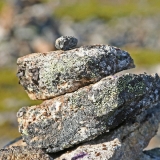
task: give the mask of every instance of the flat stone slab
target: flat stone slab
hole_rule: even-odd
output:
[[[17,114],[19,125],[19,130],[22,135],[24,141],[30,146],[37,148],[44,148],[48,152],[56,152],[75,145],[76,144],[93,139],[99,135],[108,131],[120,125],[125,120],[130,118],[134,116],[142,110],[144,110],[148,107],[159,102],[160,98],[160,79],[158,75],[152,76],[144,74],[139,75],[131,74],[124,74],[126,75],[115,76],[111,76],[107,77],[96,83],[82,88],[72,93],[70,93],[45,101],[41,104],[36,106],[26,107],[21,108]]]
[[[71,92],[76,91],[77,89],[92,83],[94,83],[107,76],[112,75],[123,70],[134,68],[134,62],[130,56],[127,52],[115,47],[106,45],[94,45],[90,46],[82,47],[67,51],[56,51],[45,53],[36,53],[32,54],[22,57],[17,60],[18,70],[17,76],[19,77],[19,81],[26,91],[31,99],[35,100],[38,99],[47,99],[51,98]]]

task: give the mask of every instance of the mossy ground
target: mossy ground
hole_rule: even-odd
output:
[[[139,67],[152,66],[160,64],[160,51],[151,50],[146,48],[147,49],[143,48],[124,48],[124,50],[128,51],[133,59],[136,66]]]
[[[34,105],[42,102],[40,101],[32,101],[28,98],[27,94],[24,90],[18,83],[18,79],[16,76],[16,69],[6,68],[0,68],[0,114],[3,114],[3,112],[14,112],[16,118],[16,113],[20,107]],[[15,126],[14,121],[13,123],[9,121],[5,121],[5,122],[0,124],[0,135],[1,139],[9,137],[12,139],[13,139],[20,136],[20,133],[18,133],[18,126]]]
[[[57,3],[57,0],[40,0],[40,2],[44,3],[48,3],[50,2],[56,5],[55,9],[54,7],[53,13],[54,17],[61,18],[65,16],[68,16],[72,18],[72,19],[76,21],[80,21],[86,19],[90,17],[95,17],[100,18],[105,20],[109,20],[115,18],[123,17],[131,15],[152,16],[150,15],[160,14],[160,1],[158,0],[151,1],[149,0],[125,0],[127,1],[121,0],[111,0],[113,1],[107,0],[80,0],[82,1],[76,0],[59,0]],[[2,0],[1,2],[0,0],[0,12],[4,6],[8,5],[7,1]]]
[[[4,7],[6,3],[2,0],[1,2],[0,0],[0,13],[3,7]]]
[[[59,18],[63,17],[64,16],[68,16],[72,18],[74,20],[78,21],[86,19],[86,18],[96,16],[94,17],[101,18],[107,20],[109,20],[115,18],[122,17],[130,15],[134,15],[149,16],[160,13],[160,8],[159,10],[160,5],[160,1],[158,0],[151,1],[147,0],[142,2],[143,1],[135,0],[132,1],[128,0],[127,1],[121,0],[115,0],[111,1],[107,0],[83,0],[79,1],[77,0],[73,1],[67,0],[65,2],[61,0],[60,3],[59,8],[58,6],[54,12],[54,15]]]
[[[0,111],[16,111],[24,105],[34,105],[39,103],[42,101],[31,101],[21,85],[19,85],[18,80],[18,78],[16,76],[16,69],[0,68],[0,103]]]
[[[10,123],[12,122],[6,122],[0,125],[1,130],[0,131],[0,137],[7,137],[5,138],[9,137],[14,139],[16,137],[20,137],[21,136],[19,132],[18,133],[18,128],[14,125]]]

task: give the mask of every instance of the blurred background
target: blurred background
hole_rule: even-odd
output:
[[[46,52],[55,50],[54,43],[56,38],[60,37],[62,35],[68,35],[75,36],[79,41],[77,46],[93,44],[108,44],[116,46],[128,51],[134,59],[136,66],[136,68],[127,72],[141,73],[145,72],[150,73],[160,73],[160,1],[158,0],[108,0],[0,0],[0,148],[10,141],[19,136],[16,116],[16,112],[23,106],[27,106],[40,103],[42,101],[30,101],[24,90],[18,83],[18,79],[16,76],[16,62],[17,58],[35,52]]]

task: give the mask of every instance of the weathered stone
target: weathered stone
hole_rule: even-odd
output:
[[[38,53],[32,54],[22,57],[17,60],[18,67],[18,71],[17,76],[19,77],[20,83],[24,88],[28,94],[31,99],[46,99],[55,97],[70,92],[72,92],[80,88],[89,84],[94,83],[105,77],[126,69],[133,68],[134,66],[133,61],[129,54],[125,51],[123,51],[115,47],[110,46],[106,45],[92,45],[94,46],[81,47],[73,50],[67,51],[57,51],[45,53]]]
[[[27,144],[31,146],[41,148],[45,148],[47,152],[56,152],[72,146],[79,143],[93,139],[99,135],[120,125],[125,120],[130,118],[134,116],[142,110],[144,110],[148,107],[159,102],[160,98],[160,79],[158,75],[152,76],[144,74],[138,75],[126,74],[124,75],[107,77],[96,83],[89,86],[84,87],[72,93],[69,93],[62,96],[57,97],[53,99],[44,101],[41,105],[29,107],[25,107],[21,108],[17,114],[18,118],[19,126],[19,130]]]
[[[104,159],[106,160],[111,159],[109,160],[129,159],[133,160],[137,159],[142,160],[151,160],[155,159],[158,160],[159,156],[159,150],[158,148],[151,150],[144,151],[145,154],[142,153],[143,149],[148,143],[151,138],[156,132],[158,128],[158,126],[160,122],[160,105],[159,105],[152,107],[152,106],[148,109],[143,111],[142,113],[131,120],[127,123],[107,133],[105,133],[91,141],[83,143],[62,152],[48,155],[51,160],[51,156],[54,160],[69,160],[69,159],[73,160],[82,158],[85,160],[91,159],[94,160],[100,160]],[[17,142],[14,143],[9,146],[11,149],[0,150],[0,158],[2,159],[6,160],[6,157],[9,157],[15,155],[15,151],[17,150],[12,147],[13,146],[17,146],[17,143]],[[28,154],[30,153],[30,149],[27,150],[27,147],[25,147],[28,153],[26,158],[31,159],[33,159],[32,155],[32,151],[30,157]],[[22,149],[22,151],[21,155],[24,154],[22,145],[23,145],[23,141],[21,144],[21,141],[18,145],[21,145],[18,148]],[[40,148],[37,152],[42,152]],[[45,153],[47,158],[48,158],[46,153]],[[10,151],[14,151],[13,153]],[[3,159],[2,158],[4,155]]]
[[[78,42],[78,41],[75,37],[71,36],[62,36],[55,41],[55,46],[57,49],[64,50],[64,51],[67,50],[74,49],[76,46]]]
[[[1,149],[0,152],[0,159],[3,160],[53,160],[53,158],[52,158],[43,151],[40,149],[36,149],[31,147],[25,146],[16,146],[14,147],[7,148],[5,149]]]
[[[156,148],[149,150],[145,150],[144,153],[149,156],[149,157],[153,159],[158,160],[160,159],[160,148]]]
[[[151,155],[149,156],[143,154],[143,150],[146,146],[151,138],[156,134],[160,121],[160,105],[156,105],[158,106],[151,106],[149,109],[145,110],[140,114],[133,119],[113,130],[107,133],[105,133],[91,141],[80,144],[57,155],[55,152],[52,157],[56,160],[60,160],[64,159],[67,160],[71,159],[75,160],[78,155],[82,155],[84,160],[138,160],[159,160],[158,154],[159,155],[158,149],[155,150],[155,149],[147,152],[145,151],[146,154]],[[156,157],[158,159],[153,159]]]
[[[51,157],[41,149],[36,149],[30,146],[26,146],[28,145],[24,142],[23,142],[21,137],[19,137],[7,144],[4,148],[0,150],[0,160],[23,160],[21,159],[26,160],[33,160],[31,159],[36,160],[34,159],[43,160],[53,160],[52,157]]]

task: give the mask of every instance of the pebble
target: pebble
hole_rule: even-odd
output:
[[[76,46],[78,42],[78,41],[75,37],[71,36],[62,36],[55,41],[55,46],[57,49],[66,51],[67,50],[74,49]]]

